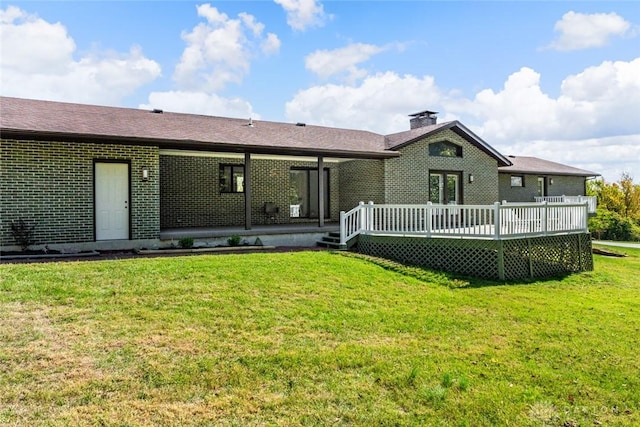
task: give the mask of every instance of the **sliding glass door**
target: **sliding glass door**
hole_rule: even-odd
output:
[[[319,218],[318,169],[290,169],[290,192],[289,196],[290,202],[290,217],[313,218]],[[329,169],[325,168],[324,173],[323,191],[324,195],[324,218],[330,218],[329,193]]]

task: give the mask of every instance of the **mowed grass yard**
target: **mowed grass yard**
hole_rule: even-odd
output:
[[[319,251],[0,265],[0,425],[35,426],[100,425],[367,425],[571,426],[640,425],[640,250],[615,249],[630,255],[625,258],[595,257],[595,271],[552,280],[506,284],[459,278],[346,254]]]

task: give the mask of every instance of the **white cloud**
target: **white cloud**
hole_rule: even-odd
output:
[[[266,39],[263,40],[261,46],[262,52],[267,55],[273,54],[278,52],[280,48],[281,43],[278,37],[273,33],[268,33]]]
[[[295,122],[299,121],[329,126],[369,130],[381,133],[390,133],[408,129],[409,123],[408,114],[425,109],[437,104],[443,96],[431,76],[417,77],[409,75],[401,76],[393,72],[387,72],[366,77],[359,86],[327,84],[300,91],[286,104],[286,116],[288,120]]]
[[[277,36],[271,32],[263,37],[264,25],[256,21],[255,17],[244,12],[239,14],[237,19],[232,19],[209,4],[204,4],[196,7],[198,15],[205,18],[207,22],[198,24],[189,32],[183,32],[182,37],[187,45],[177,66],[173,76],[176,83],[181,90],[199,90],[207,92],[216,91],[223,88],[229,83],[240,83],[250,69],[250,62],[260,49],[265,54],[272,54],[279,50],[280,42]]]
[[[578,74],[569,76],[563,81],[561,87],[562,93],[558,101],[561,120],[580,123],[581,129],[575,131],[580,135],[640,134],[640,57],[630,61],[607,61],[597,66],[590,67]]]
[[[119,104],[122,99],[140,87],[152,81],[160,75],[161,71],[159,64],[145,57],[139,47],[132,47],[128,53],[108,52],[95,52],[76,60],[73,56],[76,50],[75,42],[62,24],[47,22],[16,7],[10,6],[5,10],[0,10],[0,35],[2,39],[2,54],[0,58],[0,86],[3,95],[8,96],[113,105]]]
[[[630,35],[631,24],[615,13],[610,13],[584,14],[571,11],[565,14],[560,21],[555,24],[555,31],[560,33],[559,39],[553,41],[549,47],[561,51],[578,50],[605,46],[612,37]]]
[[[324,25],[324,22],[332,17],[325,14],[322,4],[315,0],[273,0],[278,4],[282,6],[287,13],[287,22],[289,26],[296,30],[303,31],[310,27],[318,27]]]
[[[540,75],[533,70],[525,67],[508,77],[502,90],[497,93],[490,89],[486,89],[479,92],[471,103],[457,104],[453,103],[447,107],[447,112],[467,113],[482,119],[481,134],[490,141],[502,141],[541,138],[550,133],[555,135],[559,128],[557,121],[555,101],[541,91],[540,84]]]
[[[640,174],[640,57],[630,61],[606,62],[565,78],[561,85],[559,97],[553,97],[543,91],[540,84],[541,76],[535,70],[525,67],[509,76],[499,91],[488,89],[480,91],[471,99],[463,97],[456,91],[446,92],[439,88],[432,77],[401,76],[392,72],[382,73],[366,77],[359,85],[343,85],[329,84],[312,87],[298,92],[286,105],[287,120],[347,128],[364,129],[386,134],[410,129],[407,114],[425,109],[441,110],[440,122],[459,119],[490,144],[504,154],[527,155],[549,159],[601,173],[609,180],[617,180],[623,171]]]
[[[228,99],[214,94],[208,94],[201,92],[175,91],[167,92],[152,92],[149,96],[149,104],[140,104],[139,108],[148,109],[160,108],[166,111],[209,115],[216,116],[259,119],[261,117],[254,112],[250,103],[239,98]]]
[[[472,102],[447,104],[447,110],[474,116],[482,121],[479,132],[490,141],[515,143],[526,140],[563,138],[572,139],[640,134],[640,122],[638,114],[640,110],[640,57],[630,61],[606,62],[565,78],[561,85],[561,95],[555,99],[544,93],[540,86],[540,75],[532,69],[524,68],[509,76],[502,90],[498,92],[489,89],[479,92]]]
[[[607,180],[617,180],[622,171],[640,171],[640,57],[630,61],[604,62],[597,66],[590,67],[578,74],[568,76],[562,81],[560,94],[556,99],[543,92],[540,86],[540,75],[532,69],[523,68],[509,76],[501,91],[485,90],[478,93],[473,100],[443,100],[446,110],[470,118],[470,127],[484,139],[505,154],[531,155],[557,161],[607,174]]]
[[[0,19],[2,42],[2,67],[9,67],[18,72],[31,73],[45,70],[56,73],[65,71],[67,67],[72,61],[72,55],[76,48],[74,41],[67,33],[65,28],[61,23],[50,24],[13,6],[9,6],[6,11],[0,10]],[[25,43],[29,45],[26,49]]]
[[[306,68],[325,80],[333,75],[347,74],[347,80],[353,83],[358,79],[365,77],[368,73],[364,70],[358,68],[357,65],[368,60],[372,56],[390,48],[390,46],[378,46],[370,44],[358,43],[354,43],[341,48],[332,50],[318,50],[308,55],[305,59],[305,64]]]
[[[278,52],[280,48],[280,41],[277,35],[270,33],[264,35],[265,26],[252,15],[241,11],[235,19],[208,4],[196,6],[198,15],[207,21],[197,24],[190,32],[183,32],[182,37],[187,44],[175,69],[173,77],[178,90],[150,93],[148,103],[140,105],[140,108],[158,108],[168,111],[187,113],[246,118],[259,118],[248,101],[238,98],[226,98],[214,93],[230,83],[240,83],[249,72],[252,60],[259,54],[269,55]]]
[[[640,178],[640,134],[635,135],[615,136],[600,138],[531,140],[509,145],[497,144],[492,145],[504,154],[511,154],[525,156],[532,156],[550,160],[599,173],[609,182],[619,181],[622,172],[628,172],[636,179]]]

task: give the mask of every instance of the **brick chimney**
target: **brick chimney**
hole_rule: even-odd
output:
[[[438,113],[437,112],[425,110],[425,111],[420,112],[408,115],[411,117],[410,122],[410,129],[414,129],[431,125],[435,125],[437,121],[437,117],[434,115]]]

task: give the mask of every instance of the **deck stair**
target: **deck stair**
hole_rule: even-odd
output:
[[[340,232],[330,232],[323,236],[321,240],[317,241],[317,245],[323,247],[329,248],[330,249],[343,250],[347,249],[340,245]]]

